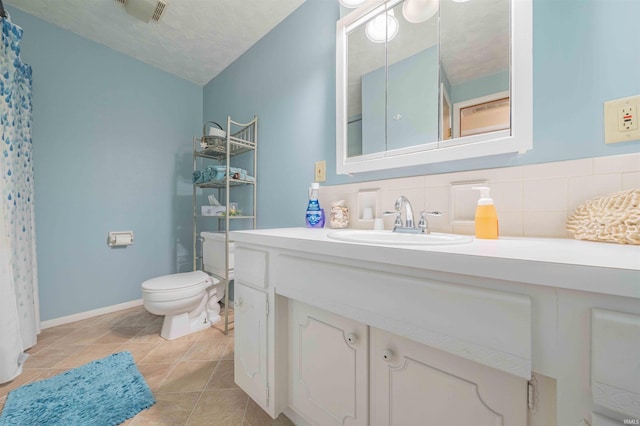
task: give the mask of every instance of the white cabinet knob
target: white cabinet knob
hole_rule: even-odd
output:
[[[384,349],[382,353],[383,358],[386,362],[390,362],[392,359],[394,355],[392,351],[389,349]]]
[[[357,340],[357,336],[353,333],[350,333],[346,335],[346,340],[347,340],[349,344],[355,344]]]
[[[242,306],[243,302],[243,301],[240,297],[239,299],[234,301],[234,306],[240,308]]]

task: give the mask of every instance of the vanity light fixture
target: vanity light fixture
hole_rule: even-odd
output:
[[[440,0],[405,0],[402,9],[404,18],[411,23],[422,23],[432,18],[437,12],[439,8],[439,4]],[[464,2],[468,0],[460,0]]]
[[[464,3],[469,1],[471,0],[452,0],[453,2],[460,3]]]
[[[360,6],[366,2],[368,0],[339,0],[339,3],[343,6],[347,8],[356,8]]]
[[[365,29],[365,34],[369,40],[375,43],[382,43],[386,41],[389,41],[397,35],[399,28],[399,24],[392,8],[385,13],[377,16],[367,23]]]

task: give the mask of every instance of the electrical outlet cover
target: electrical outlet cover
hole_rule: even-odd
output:
[[[629,141],[640,140],[640,128],[638,125],[638,109],[640,106],[640,95],[604,102],[604,120],[605,142],[606,144]]]

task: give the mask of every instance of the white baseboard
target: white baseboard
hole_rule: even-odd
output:
[[[141,299],[135,300],[115,305],[105,307],[57,318],[50,320],[42,321],[40,325],[41,329],[45,329],[86,319],[134,307],[142,305],[144,301]]]

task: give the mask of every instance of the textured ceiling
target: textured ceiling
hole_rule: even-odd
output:
[[[449,0],[441,0],[440,4],[441,52],[441,62],[451,85],[454,85],[509,69],[510,37],[510,0],[471,0],[467,2],[460,3]]]
[[[4,0],[5,3],[51,23],[202,86],[206,84],[297,8],[305,0],[170,0],[159,23],[144,23],[128,15],[123,6],[114,0]]]

